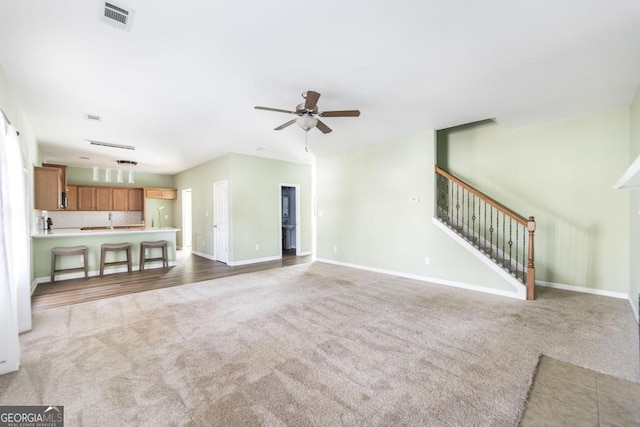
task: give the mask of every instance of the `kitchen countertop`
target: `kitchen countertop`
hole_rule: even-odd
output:
[[[138,229],[134,228],[126,229],[120,229],[116,228],[112,230],[108,229],[96,230],[83,230],[80,228],[68,228],[54,229],[50,231],[45,231],[39,230],[31,234],[31,238],[45,238],[68,237],[78,237],[87,236],[106,235],[129,234],[156,233],[163,232],[176,232],[180,229],[171,227],[165,227],[161,228],[152,228]]]

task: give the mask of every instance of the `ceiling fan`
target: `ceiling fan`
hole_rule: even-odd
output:
[[[256,106],[255,109],[293,114],[299,116],[275,128],[274,130],[281,130],[295,123],[296,123],[306,132],[315,127],[326,134],[332,131],[325,123],[318,119],[318,117],[357,117],[361,114],[359,110],[320,111],[319,113],[317,103],[320,97],[320,93],[313,91],[309,91],[301,93],[306,102],[297,105],[295,111],[260,106]]]

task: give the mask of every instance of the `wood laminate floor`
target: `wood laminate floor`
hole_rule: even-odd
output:
[[[253,272],[274,268],[302,263],[311,262],[311,256],[295,256],[295,254],[285,252],[282,259],[278,260],[240,266],[229,266],[223,263],[207,259],[196,255],[179,253],[176,266],[164,269],[160,268],[148,269],[142,272],[138,271],[108,274],[103,277],[95,276],[88,279],[77,279],[57,281],[53,284],[49,283],[42,283],[37,286],[32,296],[32,311],[37,311],[62,306],[151,290]]]

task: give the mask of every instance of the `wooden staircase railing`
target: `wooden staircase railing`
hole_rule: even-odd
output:
[[[526,300],[535,300],[534,232],[536,227],[534,217],[524,218],[498,202],[442,169],[436,166],[436,218],[462,237],[519,281],[526,286]]]

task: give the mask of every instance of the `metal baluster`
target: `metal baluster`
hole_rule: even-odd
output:
[[[493,250],[493,234],[494,230],[493,225],[493,206],[490,206],[490,226],[489,230],[490,234],[490,246],[492,252]],[[493,253],[491,257],[492,259],[493,257]]]
[[[476,218],[475,211],[475,195],[473,195],[472,206],[472,231],[471,236],[472,238],[476,238],[475,231],[475,222]],[[474,246],[477,246],[477,240],[474,241]]]
[[[456,223],[455,225],[456,227],[459,221],[459,210],[460,206],[459,201],[459,185],[456,185]]]
[[[516,240],[515,244],[516,250],[516,278],[518,278],[518,262],[519,258],[518,254],[519,250],[519,234],[520,224],[517,224],[516,229]]]
[[[484,219],[483,232],[483,245],[486,251],[486,237],[487,229],[486,225],[487,213],[487,203],[483,201],[484,209],[484,214],[483,221]]]
[[[502,238],[502,250],[503,248],[502,255],[502,265],[504,269],[505,254],[506,252],[506,246],[505,248],[506,241],[505,237],[506,233],[506,224],[505,215],[503,212],[502,217],[503,215],[502,225],[503,229],[501,230],[503,231]]]
[[[512,224],[513,220],[510,216],[509,223],[509,239],[508,243],[509,247],[509,272],[512,273],[512,258],[513,260],[512,251],[513,242],[512,235]]]

